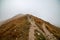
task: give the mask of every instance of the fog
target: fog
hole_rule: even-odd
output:
[[[60,4],[60,0],[0,0],[0,21],[2,21],[10,18],[18,14],[31,14],[36,16],[46,21],[51,23],[52,24],[60,27],[60,6],[59,8]]]

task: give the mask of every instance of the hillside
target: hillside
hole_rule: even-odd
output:
[[[29,14],[23,15],[17,14],[19,15],[14,16],[14,17],[7,20],[0,26],[0,40],[59,40],[60,38],[60,28],[57,27],[39,18]]]

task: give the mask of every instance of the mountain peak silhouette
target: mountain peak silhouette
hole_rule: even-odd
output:
[[[60,28],[57,27],[51,24],[50,23],[43,20],[39,18],[29,14],[19,14],[9,19],[4,22],[3,23],[0,27],[0,40],[59,40],[60,38]]]

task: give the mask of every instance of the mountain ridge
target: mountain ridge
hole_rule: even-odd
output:
[[[35,37],[34,35],[34,31],[37,30],[40,32],[44,35],[43,38],[41,40],[43,40],[43,38],[46,40],[59,40],[60,39],[60,32],[59,31],[60,31],[60,28],[57,27],[39,18],[36,17],[32,15],[28,14],[20,16],[19,14],[16,16],[15,17],[11,18],[11,20],[10,19],[0,26],[0,39],[3,40],[2,38],[4,37],[4,40],[34,40]],[[22,36],[22,38],[20,38],[19,33],[22,32],[22,34],[20,34],[21,35],[23,34],[23,35],[25,35],[25,36]],[[38,40],[39,39],[39,36],[38,39],[35,39],[35,40]],[[29,31],[29,30],[32,30],[32,31]],[[26,28],[24,26],[26,26]],[[34,27],[33,29],[32,27]],[[47,31],[47,33],[45,31]],[[31,34],[31,32],[33,33]],[[47,33],[49,33],[48,35]],[[26,35],[28,35],[28,37]],[[47,37],[49,35],[49,37]],[[53,34],[53,35],[50,35]],[[25,37],[23,38],[23,37]],[[9,38],[7,39],[7,38]],[[17,17],[18,16],[18,17]],[[10,20],[10,21],[9,21]],[[31,27],[31,28],[30,28]],[[32,28],[32,29],[31,29]],[[35,28],[35,29],[34,28]],[[39,29],[39,30],[38,30]],[[24,32],[25,31],[25,32]],[[33,32],[32,31],[33,31]],[[5,36],[5,37],[4,36]],[[42,36],[41,36],[42,37]],[[51,37],[52,36],[52,37]],[[33,38],[34,37],[34,38]],[[45,37],[45,38],[44,37]],[[11,39],[10,39],[11,38]]]

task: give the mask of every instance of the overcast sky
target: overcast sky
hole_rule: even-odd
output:
[[[31,14],[43,19],[44,20],[50,22],[52,24],[57,25],[55,26],[60,26],[60,6],[59,8],[60,4],[60,0],[0,0],[0,21],[8,19],[16,15],[17,14],[22,13],[23,14],[27,14],[25,13]]]

